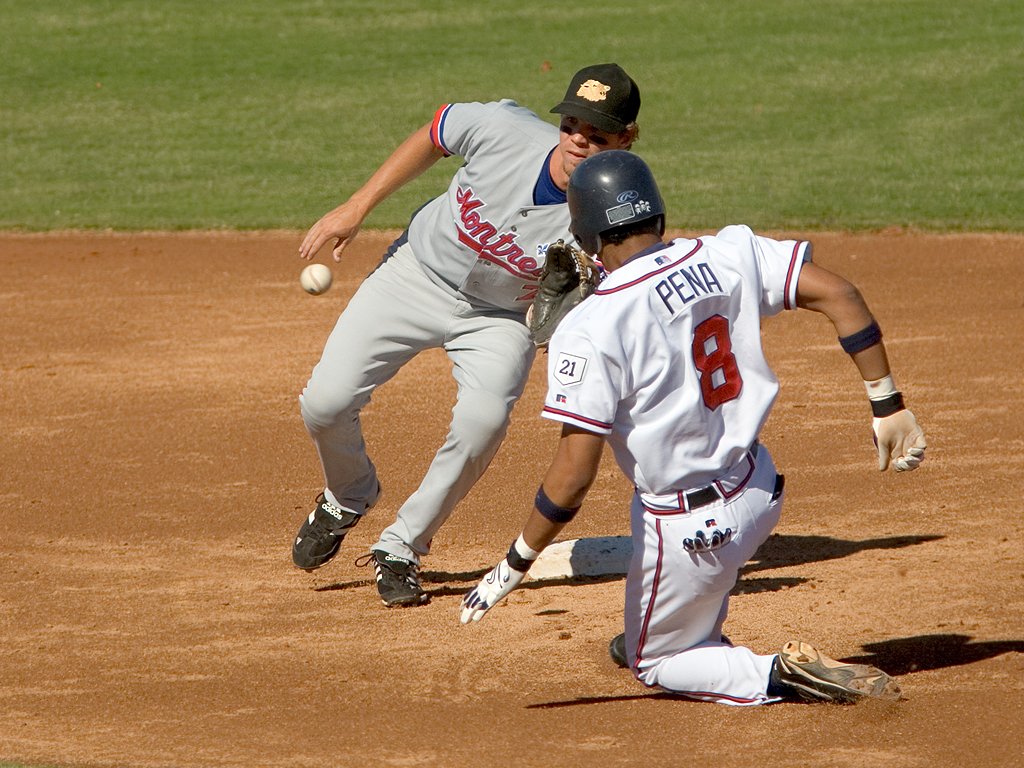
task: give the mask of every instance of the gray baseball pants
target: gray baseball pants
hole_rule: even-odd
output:
[[[428,277],[407,244],[403,245],[362,283],[339,318],[299,399],[302,418],[320,456],[327,492],[337,504],[361,514],[376,501],[378,486],[377,472],[367,453],[359,414],[377,387],[391,379],[406,362],[425,349],[443,348],[451,362],[458,393],[449,430],[417,490],[402,505],[395,520],[371,547],[417,561],[429,552],[431,540],[460,501],[484,472],[506,434],[511,409],[524,389],[535,352],[521,314],[472,304],[452,289],[442,287]]]

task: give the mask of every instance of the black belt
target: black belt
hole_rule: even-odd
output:
[[[754,473],[758,447],[756,440],[744,457],[749,464],[749,469],[746,475],[736,487],[729,491],[721,491],[718,482],[703,487],[688,491],[676,491],[679,503],[679,507],[675,509],[653,508],[644,506],[647,511],[657,515],[672,515],[690,512],[721,500],[727,501],[734,495],[743,489]],[[782,475],[777,475],[775,490],[772,500],[774,501],[781,494],[783,480]]]
[[[695,490],[684,493],[687,507],[690,511],[702,507],[720,500],[721,496],[711,485]]]
[[[689,510],[693,510],[707,505],[719,500],[722,496],[710,485],[684,494]],[[780,496],[783,490],[785,481],[783,475],[777,474],[772,496],[770,500],[774,501]]]

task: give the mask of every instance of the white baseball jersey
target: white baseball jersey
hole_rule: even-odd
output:
[[[534,205],[533,193],[540,171],[559,139],[559,129],[510,99],[497,102],[446,104],[436,112],[431,129],[432,142],[447,154],[461,156],[466,161],[455,174],[446,193],[434,199],[414,215],[407,234],[414,253],[432,279],[478,303],[503,309],[525,312],[536,293],[547,244],[559,238],[568,239],[569,214],[567,204]]]
[[[677,240],[636,256],[607,277],[593,295],[562,320],[549,347],[548,393],[543,416],[607,435],[619,465],[643,495],[654,497],[711,483],[742,462],[766,420],[778,390],[778,381],[763,356],[760,337],[760,318],[795,306],[796,286],[802,264],[811,254],[805,241],[778,241],[758,236],[745,226],[730,226],[714,236]]]
[[[631,507],[633,554],[626,585],[625,616],[626,657],[637,679],[645,684],[697,699],[742,706],[772,702],[767,685],[774,658],[722,640],[729,596],[742,566],[769,536],[782,510],[782,488],[769,452],[755,442],[778,392],[778,383],[763,355],[760,338],[760,318],[796,306],[796,287],[802,265],[810,256],[809,243],[761,238],[746,227],[734,225],[713,236],[678,240],[643,251],[611,273],[594,293],[563,320],[550,342],[546,417],[606,435],[621,468],[637,487]],[[688,491],[701,491],[714,487],[716,495],[692,508]]]

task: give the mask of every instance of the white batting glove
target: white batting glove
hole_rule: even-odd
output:
[[[878,452],[879,470],[884,472],[891,463],[895,472],[915,470],[924,460],[926,445],[924,433],[913,414],[910,410],[904,409],[883,418],[873,417],[872,427]]]
[[[488,611],[492,607],[520,584],[526,575],[524,571],[518,571],[511,568],[507,558],[496,565],[481,581],[476,587],[463,598],[460,620],[462,624],[479,621]]]

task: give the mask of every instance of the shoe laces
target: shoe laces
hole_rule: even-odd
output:
[[[385,570],[416,588],[420,588],[419,573],[419,565],[414,561],[387,553],[381,553],[383,557],[378,557],[374,551],[357,559],[356,566],[361,567],[373,562],[378,573]],[[388,557],[396,559],[388,561]]]
[[[365,567],[371,563],[381,567],[385,568],[393,573],[400,574],[408,570],[413,571],[418,570],[418,565],[413,561],[401,558],[402,564],[394,563],[393,561],[381,560],[376,557],[376,553],[371,551],[357,557],[353,564],[357,567]],[[391,555],[396,558],[399,556]]]

